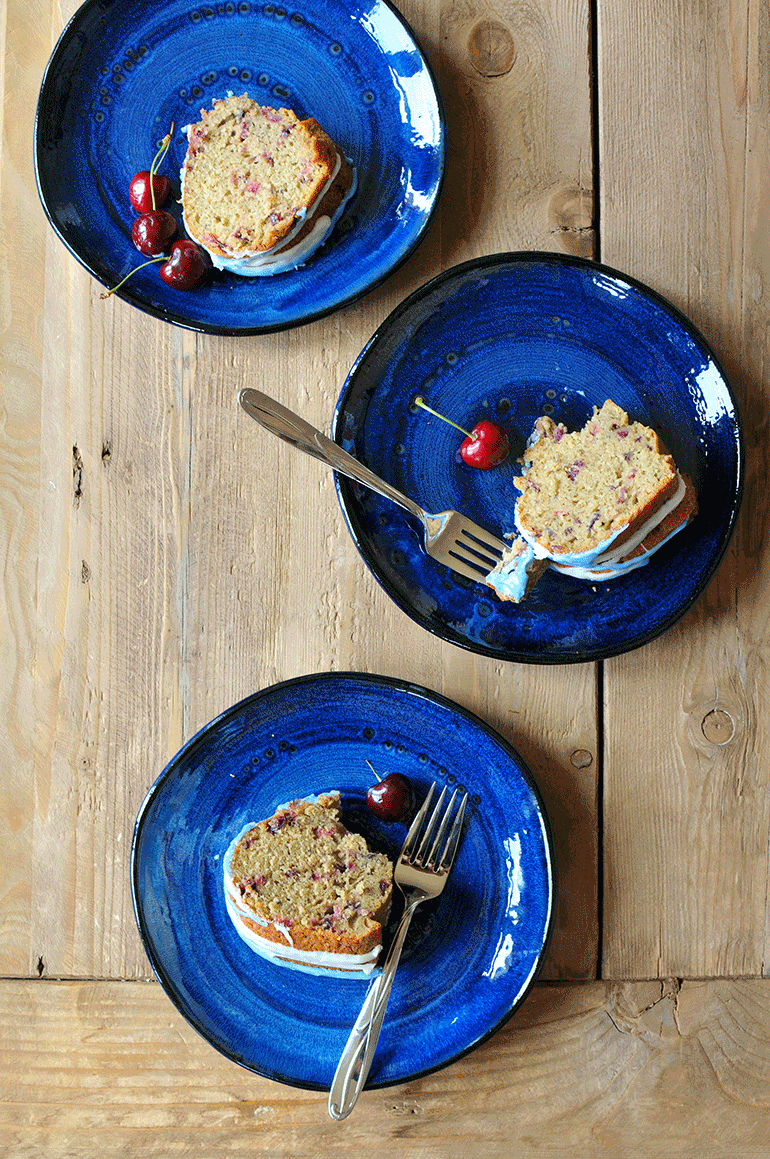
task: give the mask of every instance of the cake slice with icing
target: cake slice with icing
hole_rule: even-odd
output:
[[[291,109],[262,106],[244,94],[215,100],[211,109],[201,109],[201,120],[187,127],[188,147],[181,174],[183,216],[188,235],[209,252],[215,267],[246,276],[263,276],[282,272],[304,263],[328,236],[355,187],[355,171],[342,152],[314,118],[300,119]]]
[[[522,459],[524,470],[514,483],[521,494],[516,502],[514,519],[517,534],[510,551],[485,581],[504,599],[519,602],[540,575],[538,563],[577,578],[606,581],[648,563],[650,556],[691,520],[697,511],[697,494],[691,478],[679,472],[669,452],[653,429],[629,420],[629,415],[609,399],[591,417],[581,430],[571,432],[547,416],[538,418]]]
[[[247,826],[232,842],[225,857],[224,886],[227,911],[241,937],[258,953],[275,961],[314,971],[332,970],[355,974],[370,973],[376,964],[381,949],[383,928],[389,915],[392,892],[392,864],[384,854],[370,850],[363,836],[348,831],[340,819],[340,794],[329,792],[315,798],[297,799],[278,809],[272,817]]]

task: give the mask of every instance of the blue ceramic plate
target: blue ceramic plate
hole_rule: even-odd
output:
[[[420,241],[436,205],[444,171],[445,137],[443,109],[428,66],[409,29],[386,0],[308,0],[298,8],[250,1],[196,4],[194,0],[87,0],[64,30],[43,77],[36,122],[36,173],[42,204],[61,240],[98,280],[111,288],[143,260],[131,242],[130,229],[136,215],[128,199],[128,184],[135,171],[148,168],[158,143],[175,123],[174,141],[161,170],[176,183],[187,146],[182,129],[217,97],[245,91],[262,104],[291,107],[300,116],[314,115],[358,168],[358,189],[328,243],[300,269],[267,279],[215,274],[209,286],[185,293],[166,286],[153,265],[136,274],[118,293],[137,307],[164,320],[200,331],[241,335],[283,329],[317,318],[361,296],[395,269]]]
[[[725,550],[739,509],[743,467],[741,430],[731,390],[705,341],[678,311],[644,286],[599,264],[549,253],[512,253],[489,256],[450,269],[408,297],[378,329],[351,369],[333,417],[335,441],[429,511],[456,509],[498,534],[512,530],[517,462],[537,416],[547,413],[574,430],[608,397],[662,436],[682,470],[690,473],[699,489],[700,514],[644,567],[607,583],[593,584],[548,572],[520,605],[499,601],[490,589],[457,576],[425,555],[418,523],[390,502],[342,477],[337,479],[338,493],[351,533],[366,563],[393,600],[422,627],[459,646],[505,660],[544,663],[597,660],[635,648],[653,639],[676,621],[701,594]],[[412,405],[417,394],[466,429],[485,416],[499,422],[509,434],[513,453],[503,466],[483,473],[465,465],[458,454],[462,435]]]
[[[344,818],[374,845],[396,856],[406,835],[403,825],[378,822],[364,804],[371,777],[367,759],[381,776],[396,771],[406,774],[421,795],[433,780],[467,788],[472,802],[455,867],[439,900],[418,909],[398,970],[369,1084],[375,1086],[403,1082],[449,1064],[495,1031],[524,998],[544,953],[553,914],[553,856],[548,826],[536,788],[518,755],[487,725],[450,702],[417,686],[363,674],[322,674],[275,685],[239,703],[209,724],[174,757],[151,789],[139,813],[134,837],[132,879],[137,920],[150,961],[167,994],[190,1023],[227,1057],[267,1077],[296,1086],[327,1089],[368,987],[368,981],[319,977],[272,964],[248,949],[226,915],[222,885],[222,859],[231,840],[249,821],[263,819],[288,800],[333,788],[341,790]]]

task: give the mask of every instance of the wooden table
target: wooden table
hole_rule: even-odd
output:
[[[152,319],[100,289],[56,239],[39,206],[32,166],[33,113],[44,65],[76,0],[7,0],[2,20],[2,482],[2,750],[0,994],[4,1017],[0,1154],[17,1157],[277,1155],[286,1156],[770,1156],[769,773],[770,567],[768,563],[770,84],[770,5],[764,0],[517,0],[405,0],[401,7],[431,62],[446,104],[451,148],[442,205],[424,241],[405,266],[358,304],[292,332],[237,340],[196,335]],[[275,681],[322,670],[359,670],[413,679],[473,710],[508,737],[530,765],[546,799],[556,836],[561,884],[555,937],[539,984],[510,1023],[471,1056],[420,1082],[369,1093],[345,1124],[328,1119],[325,1096],[265,1081],[226,1061],[188,1026],[153,979],[132,915],[128,865],[134,817],[149,785],[181,743],[229,704]],[[329,471],[266,436],[245,438],[234,395],[254,383],[325,429],[348,369],[376,326],[405,295],[448,266],[479,255],[522,248],[595,257],[644,281],[680,308],[704,333],[728,373],[746,423],[747,473],[742,520],[716,576],[695,608],[657,642],[606,663],[545,667],[500,663],[462,651],[414,628],[370,577],[343,524]]]

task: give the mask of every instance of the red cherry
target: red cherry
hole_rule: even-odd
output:
[[[401,773],[391,773],[370,787],[367,793],[367,804],[371,812],[383,820],[390,821],[401,821],[407,818],[413,807],[413,794],[410,782]]]
[[[417,406],[459,430],[465,437],[460,449],[461,456],[468,465],[480,470],[488,470],[501,464],[507,457],[510,452],[510,443],[507,435],[502,428],[490,420],[480,420],[470,433],[452,420],[447,418],[426,404],[419,395],[414,401]]]
[[[143,170],[136,173],[129,184],[129,197],[132,205],[139,214],[146,214],[165,204],[171,195],[171,183],[167,177],[157,174],[151,175],[149,170]]]
[[[174,288],[182,290],[190,290],[199,283],[212,267],[212,263],[208,253],[194,242],[187,240],[179,240],[172,245],[169,257],[160,267],[160,275],[165,282]]]
[[[470,435],[466,437],[461,446],[460,453],[463,459],[467,464],[480,470],[488,470],[497,466],[507,458],[510,452],[510,442],[504,430],[491,420],[481,420],[474,427]]]
[[[129,196],[131,203],[137,212],[143,214],[156,210],[168,200],[171,194],[171,184],[168,178],[155,172],[165,156],[169,148],[174,127],[172,123],[169,133],[164,137],[154,157],[149,170],[143,170],[136,173],[129,184]]]
[[[177,223],[170,212],[162,210],[156,210],[144,214],[134,220],[132,227],[132,238],[137,250],[149,256],[157,256],[165,253],[169,243],[177,233]]]

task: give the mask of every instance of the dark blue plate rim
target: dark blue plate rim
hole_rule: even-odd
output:
[[[536,983],[551,942],[555,923],[557,890],[557,864],[552,826],[539,788],[528,766],[514,747],[495,729],[476,714],[439,693],[413,682],[394,677],[354,671],[312,673],[275,683],[243,698],[212,719],[190,738],[170,760],[148,790],[138,812],[134,827],[130,863],[130,877],[133,909],[142,944],[156,978],[167,996],[179,1013],[198,1034],[222,1055],[245,1069],[262,1077],[301,1089],[325,1091],[328,1086],[312,1080],[288,1079],[266,1066],[259,1066],[213,1040],[179,995],[175,985],[153,949],[149,930],[144,919],[138,876],[137,851],[142,833],[144,820],[177,764],[205,742],[207,735],[248,706],[289,688],[309,684],[333,684],[340,681],[353,681],[393,689],[432,703],[462,718],[473,727],[485,733],[508,755],[532,794],[538,809],[543,831],[545,860],[550,884],[550,909],[536,967],[515,1001],[494,1024],[450,1058],[389,1081],[368,1081],[365,1090],[381,1089],[413,1081],[442,1070],[469,1054],[496,1034],[520,1007]]]
[[[434,71],[411,25],[391,0],[377,0],[399,21],[411,40],[434,90],[438,117],[442,135],[442,146],[433,200],[414,239],[392,264],[356,293],[338,299],[324,307],[282,323],[243,327],[197,322],[175,311],[153,305],[131,291],[130,286],[112,290],[113,294],[148,315],[196,333],[241,337],[284,332],[323,319],[361,300],[391,277],[414,253],[422,242],[436,215],[446,175],[446,150],[447,127],[445,107]],[[77,24],[86,10],[100,5],[104,0],[84,0],[62,29],[44,70],[36,107],[33,131],[34,142],[33,157],[35,181],[40,201],[48,221],[65,248],[93,278],[108,289],[113,289],[103,275],[80,255],[59,227],[50,208],[44,188],[40,126],[43,108],[47,99],[47,84],[70,40],[77,35]]]
[[[550,655],[546,652],[531,653],[512,649],[505,653],[454,632],[447,626],[440,626],[405,601],[376,565],[357,514],[358,504],[353,483],[335,471],[334,476],[338,499],[350,534],[365,564],[384,591],[407,616],[434,636],[468,651],[511,662],[550,665],[596,662],[633,651],[651,642],[679,621],[701,596],[713,577],[728,548],[740,511],[745,479],[745,439],[735,395],[719,360],[704,337],[683,312],[655,290],[623,271],[597,261],[550,251],[507,251],[474,258],[446,269],[419,287],[400,303],[377,328],[352,365],[334,410],[331,428],[332,438],[342,446],[344,416],[348,397],[355,387],[356,372],[371,349],[404,319],[414,305],[443,285],[472,271],[492,268],[513,263],[541,263],[577,267],[623,281],[673,316],[714,364],[721,377],[732,405],[735,430],[737,469],[733,485],[733,502],[729,520],[707,572],[674,612],[657,623],[655,627],[629,640],[619,641],[614,647],[580,648],[569,654]]]

